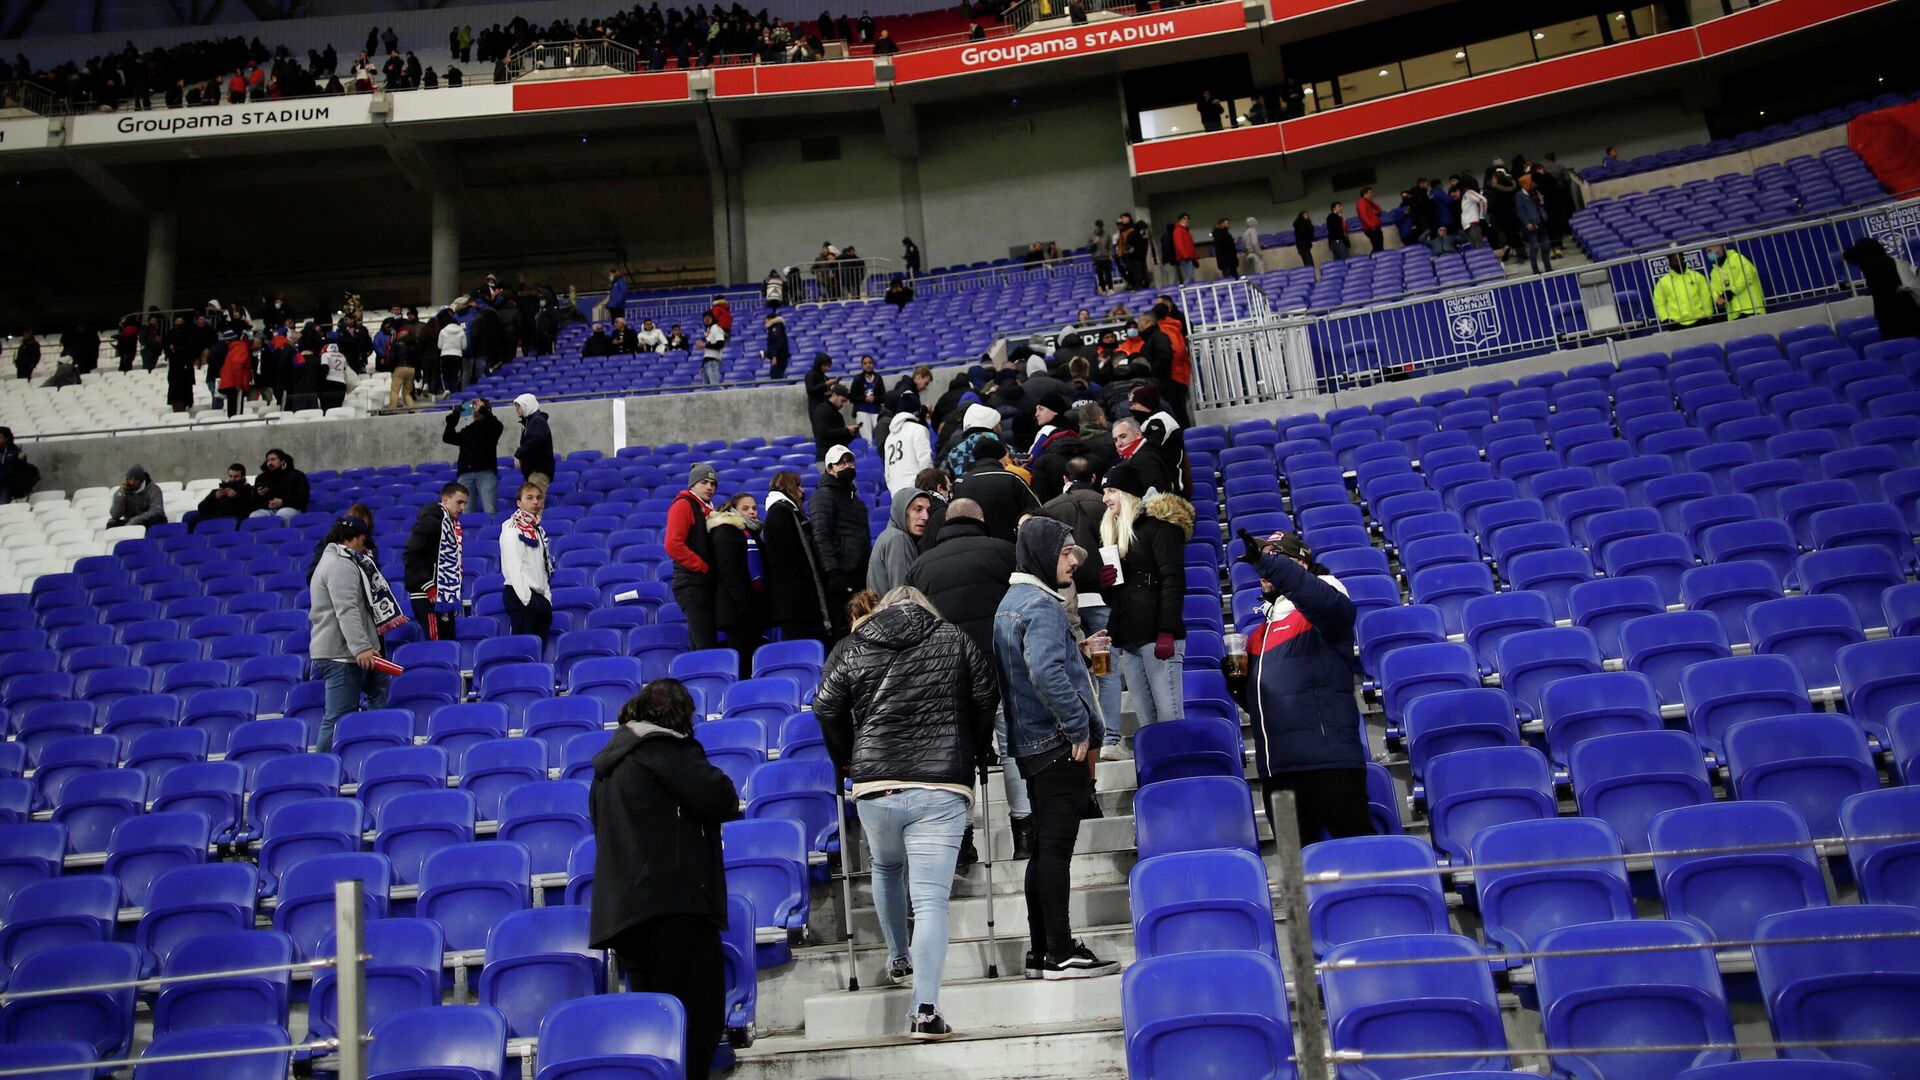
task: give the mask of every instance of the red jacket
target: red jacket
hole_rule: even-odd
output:
[[[1197,251],[1190,231],[1187,225],[1176,223],[1173,229],[1173,238],[1176,257],[1180,260],[1197,260]]]
[[[229,343],[221,369],[219,385],[222,390],[231,389],[248,390],[252,385],[252,354],[249,342],[237,339]]]
[[[727,301],[721,299],[714,302],[711,307],[711,312],[714,316],[716,322],[724,332],[731,336],[733,325],[733,315]]]
[[[669,509],[663,541],[663,545],[674,562],[681,567],[695,573],[706,574],[709,570],[709,564],[688,545],[688,538],[691,530],[697,527],[704,529],[704,515],[711,512],[710,508],[704,511],[700,521],[695,521],[693,506],[697,500],[693,498],[676,498]],[[683,490],[682,495],[689,494]]]
[[[1372,198],[1363,196],[1357,200],[1356,205],[1357,214],[1361,222],[1363,229],[1375,229],[1381,227],[1380,206]]]

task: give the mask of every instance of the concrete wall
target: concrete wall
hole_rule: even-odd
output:
[[[809,264],[827,239],[842,249],[850,243],[867,256],[898,260],[904,232],[899,163],[887,151],[883,136],[878,131],[839,135],[840,159],[831,161],[803,162],[799,138],[747,142],[743,147],[744,162],[741,174],[744,197],[748,264],[740,279],[758,282],[770,268]]]
[[[1589,199],[1614,198],[1652,190],[1664,186],[1678,186],[1697,179],[1710,179],[1730,172],[1749,173],[1763,165],[1784,162],[1788,159],[1805,155],[1817,155],[1828,148],[1848,145],[1847,130],[1844,124],[1756,148],[1624,177],[1588,184]]]

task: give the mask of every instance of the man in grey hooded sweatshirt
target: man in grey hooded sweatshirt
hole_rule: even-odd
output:
[[[130,526],[143,526],[167,522],[163,495],[141,466],[133,465],[127,471],[123,485],[115,491],[107,527]]]
[[[1257,218],[1253,216],[1245,218],[1246,228],[1242,234],[1243,258],[1247,274],[1256,274],[1263,272],[1264,268],[1261,253],[1260,237]]]
[[[932,507],[932,498],[925,492],[910,488],[904,488],[893,493],[889,526],[875,542],[869,561],[866,583],[868,589],[883,596],[896,587],[905,584],[908,572],[918,552],[921,539],[925,533]]]

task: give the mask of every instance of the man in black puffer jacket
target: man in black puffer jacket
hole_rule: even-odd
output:
[[[824,462],[824,475],[817,487],[809,512],[814,535],[820,553],[835,641],[847,633],[847,600],[864,588],[873,544],[866,509],[854,487],[856,467],[853,453],[842,444],[829,451]]]
[[[918,593],[896,588],[886,603],[855,630],[823,677],[814,708],[831,759],[851,779],[860,821],[869,845],[875,900],[888,950],[885,979],[897,985],[912,981],[914,1006],[907,1034],[921,1040],[945,1038],[951,1032],[938,1010],[939,981],[948,946],[947,916],[953,873],[969,817],[974,774],[992,732],[998,692],[992,659],[951,623],[942,620]],[[909,943],[906,905],[889,899],[910,892],[913,924]]]
[[[992,656],[993,617],[1006,590],[1016,561],[1012,543],[989,536],[979,505],[971,500],[956,498],[948,505],[937,546],[919,555],[910,568],[905,583],[921,591],[943,617],[966,633],[983,655]]]
[[[973,448],[973,460],[956,482],[953,489],[954,498],[972,500],[980,506],[989,535],[1009,543],[1013,541],[1020,518],[1040,509],[1041,502],[1022,478],[1007,470],[1003,463],[1007,453],[1005,444],[995,437],[978,441]]]

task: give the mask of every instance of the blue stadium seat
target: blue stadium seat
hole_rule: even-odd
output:
[[[1866,640],[1854,606],[1841,597],[1801,595],[1757,604],[1747,610],[1749,636],[1754,652],[1780,655],[1795,664],[1808,688],[1836,687],[1839,682],[1835,656],[1846,646]]]
[[[443,929],[448,950],[484,949],[488,931],[504,915],[533,906],[529,855],[524,845],[502,839],[457,845],[433,852],[423,865],[416,916],[438,920]]]
[[[1835,1042],[1843,1045],[1814,1048],[1788,1047],[1788,1059],[1815,1060],[1837,1059],[1877,1068],[1891,1078],[1913,1076],[1914,1063],[1910,1045],[1872,1045],[1873,1041],[1912,1039],[1914,1017],[1920,1014],[1920,909],[1892,905],[1858,904],[1845,906],[1778,912],[1760,920],[1755,930],[1755,970],[1776,1038],[1784,1042]]]
[[[228,862],[188,866],[166,871],[154,880],[145,912],[136,928],[134,940],[146,956],[162,966],[178,944],[206,934],[241,932],[254,929],[258,877],[252,865]]]
[[[599,700],[606,716],[617,717],[622,706],[637,693],[645,681],[642,662],[630,657],[585,659],[573,669],[568,695]],[[716,694],[712,700],[719,700]]]
[[[1909,637],[1859,643],[1842,647],[1835,657],[1837,675],[1852,719],[1885,746],[1890,743],[1889,728],[1890,718],[1896,710],[1920,701],[1920,652],[1920,638]]]
[[[1816,512],[1833,508],[1850,506],[1858,501],[1858,495],[1851,484],[1844,481],[1815,481],[1790,485],[1778,490],[1778,516],[1793,529],[1796,540],[1804,550],[1815,547],[1815,540],[1812,530],[1812,519]]]
[[[1546,595],[1557,620],[1570,618],[1570,593],[1573,588],[1593,580],[1594,570],[1586,552],[1570,547],[1556,550],[1534,551],[1514,556],[1509,564],[1503,564],[1503,570],[1512,588],[1540,592]]]
[[[1474,651],[1482,672],[1490,673],[1494,669],[1496,645],[1516,633],[1554,627],[1554,617],[1551,605],[1544,593],[1517,590],[1468,599],[1462,609],[1462,622],[1467,643]]]
[[[1395,1054],[1425,1052],[1460,1053],[1460,1058],[1393,1058],[1376,1063],[1365,1072],[1383,1080],[1427,1076],[1447,1068],[1506,1069],[1506,1042],[1490,972],[1479,947],[1467,938],[1440,933],[1381,938],[1347,943],[1328,953],[1321,977],[1334,1050]],[[1393,961],[1426,961],[1410,967]]]
[[[1275,924],[1265,865],[1251,854],[1233,848],[1172,853],[1137,862],[1129,876],[1129,893],[1138,959],[1209,950],[1256,950],[1278,959]]]
[[[1480,680],[1476,662],[1470,649],[1462,644],[1443,642],[1408,646],[1387,654],[1380,662],[1380,680],[1383,704],[1389,723],[1397,726],[1404,718],[1406,709],[1411,702],[1427,695],[1452,690],[1479,688]]]
[[[237,762],[220,761],[183,765],[168,772],[150,790],[152,811],[187,811],[200,813],[207,818],[213,842],[225,843],[232,840],[241,823],[241,809],[246,787],[245,769]]]
[[[590,836],[579,841],[569,855],[567,875],[568,879],[564,894],[564,902],[568,904],[591,907],[591,892],[596,870],[596,841]],[[752,904],[743,900],[750,913]]]
[[[154,878],[175,867],[204,863],[211,840],[211,827],[206,815],[194,811],[150,812],[124,821],[115,828],[109,843],[104,872],[119,879],[128,906],[146,906]]]
[[[533,702],[555,696],[555,680],[552,666],[544,663],[507,662],[494,665],[479,679],[482,700],[500,704],[508,710],[510,725],[521,726],[526,710]]]
[[[72,1039],[62,1040],[49,1039],[17,1042],[8,1045],[8,1067],[37,1068],[41,1071],[31,1074],[40,1080],[94,1080],[98,1071],[90,1067],[99,1057],[93,1046],[86,1042]],[[61,1068],[64,1066],[78,1066],[74,1068]]]
[[[402,710],[391,708],[348,713],[340,717],[335,730],[331,753],[339,757],[346,777],[353,782],[359,782],[364,774],[366,761],[373,754],[387,749],[412,748],[415,729],[413,718]],[[423,724],[419,730],[423,735],[426,729]]]
[[[154,1030],[159,1034],[228,1023],[269,1024],[285,1030],[289,1017],[290,971],[282,970],[243,975],[227,975],[173,983],[162,988],[153,1005]],[[293,963],[293,942],[284,932],[251,929],[202,935],[182,942],[171,950],[159,971],[163,978],[191,975],[206,975],[238,969],[265,968]]]
[[[439,747],[411,745],[380,750],[368,755],[363,764],[356,798],[364,805],[369,824],[377,821],[385,803],[398,796],[417,791],[440,791],[446,789],[449,772],[446,751]]]
[[[1292,1063],[1292,1029],[1281,969],[1273,958],[1249,951],[1203,951],[1141,959],[1123,973],[1122,997],[1129,1076],[1143,1080],[1172,1080],[1206,1073],[1291,1080],[1299,1074]]]
[[[539,1022],[540,1069],[535,1080],[565,1080],[599,1076],[668,1077],[683,1075],[687,1036],[684,1007],[676,997],[653,993],[630,993],[597,997],[583,997],[557,1003]]]
[[[499,804],[504,793],[523,784],[547,780],[547,748],[540,739],[502,737],[475,744],[468,748],[459,783],[461,789],[473,794],[477,820],[496,820],[499,816]]]
[[[811,640],[770,642],[754,652],[752,678],[762,678],[783,675],[797,680],[803,686],[817,681],[819,673],[825,662],[824,646],[820,642]]]
[[[425,919],[387,918],[368,920],[363,927],[366,950],[371,959],[365,964],[365,1006],[368,1025],[378,1024],[383,1018],[411,1009],[437,1006],[441,1000],[441,972],[445,947],[441,929],[435,921]],[[337,971],[331,967],[316,971],[307,1008],[309,1041],[337,1037]],[[333,957],[337,951],[333,932],[327,932],[315,947],[315,958]]]
[[[1835,596],[1845,600],[1852,606],[1861,626],[1865,628],[1885,627],[1889,623],[1880,599],[1886,590],[1905,582],[1905,575],[1893,556],[1879,547],[1850,547],[1809,553],[1800,557],[1797,564],[1797,576],[1804,593],[1817,596]]]
[[[1864,791],[1849,797],[1841,806],[1839,817],[1840,833],[1847,838],[1850,862],[1864,902],[1920,906],[1920,839],[1884,839],[1911,834],[1913,822],[1920,818],[1920,787],[1910,786]]]
[[[112,941],[121,899],[118,881],[106,875],[74,875],[47,879],[24,885],[7,900],[4,911],[4,923],[0,923],[0,979],[31,956],[70,945]]]
[[[410,670],[394,678],[389,687],[388,710],[403,710],[411,716],[411,733],[425,735],[431,717],[439,708],[451,706],[461,700],[461,678],[459,672],[432,667],[420,670]],[[339,753],[339,735],[337,730],[334,752]],[[347,718],[341,720],[343,726]]]
[[[1845,717],[1824,713],[1803,713],[1752,719],[1729,730],[1725,742],[1731,783],[1736,797],[1745,800],[1774,800],[1793,806],[1817,837],[1837,836],[1839,807],[1850,795],[1878,789],[1878,774],[1860,727]]]
[[[76,774],[62,786],[51,820],[64,827],[71,853],[104,852],[113,830],[121,821],[146,812],[147,781],[145,774],[135,769],[102,769]]]
[[[1138,856],[1143,859],[1166,853],[1213,848],[1240,848],[1258,854],[1258,843],[1254,826],[1252,797],[1246,782],[1239,777],[1201,776],[1158,782],[1137,792],[1134,811]]]
[[[306,749],[304,725],[295,718],[257,720],[241,725],[231,735],[224,760],[240,764],[245,771],[250,791],[261,767],[267,762],[275,758],[304,753]]]
[[[1676,1075],[1674,1080],[1889,1080],[1885,1074],[1874,1068],[1849,1062],[1782,1059],[1759,1059],[1689,1069]]]
[[[534,635],[520,634],[493,637],[480,641],[474,651],[470,672],[475,686],[483,685],[486,677],[495,668],[507,665],[537,663],[542,660],[542,644]]]
[[[531,859],[532,872],[536,874],[565,872],[568,855],[580,837],[593,834],[589,816],[588,786],[584,781],[562,779],[522,785],[507,792],[501,797],[498,838],[524,845]]]
[[[135,992],[131,982],[140,976],[141,956],[135,945],[103,942],[73,945],[42,952],[24,961],[12,974],[8,987],[9,992],[26,993],[120,983],[128,985],[112,990],[76,989],[71,993],[10,1000],[0,1005],[0,1044],[11,1045],[28,1040],[77,1041],[88,1045],[97,1059],[116,1059],[127,1055],[134,1027]]]
[[[217,1054],[222,1080],[274,1080],[287,1075],[290,1057],[284,1025],[241,1023],[224,1023],[157,1034],[141,1054],[143,1058],[163,1059],[189,1055]],[[134,1080],[195,1080],[205,1074],[207,1058],[189,1057],[185,1060],[157,1060],[140,1064],[134,1069]]]
[[[1446,642],[1445,624],[1438,608],[1426,605],[1405,605],[1367,613],[1356,622],[1356,635],[1363,671],[1379,679],[1382,659],[1389,653],[1404,646],[1423,644],[1437,644]]]
[[[1649,829],[1653,819],[1666,810],[1713,801],[1712,788],[1699,745],[1683,731],[1656,730],[1603,736],[1583,742],[1572,749],[1569,765],[1576,802],[1582,814],[1611,824],[1628,852],[1643,853],[1649,850]]]
[[[449,775],[464,773],[467,752],[475,744],[507,737],[509,722],[505,708],[496,702],[472,702],[440,707],[428,721],[426,732],[428,744],[446,751]]]
[[[1784,803],[1740,801],[1675,808],[1655,817],[1649,836],[1655,856],[1654,868],[1668,917],[1693,921],[1721,940],[1749,940],[1758,921],[1772,913],[1827,904],[1826,886],[1804,819]],[[1776,847],[1716,854],[1694,853],[1724,847],[1732,836],[1743,845],[1780,845]]]
[[[585,907],[558,906],[514,912],[502,917],[488,933],[485,960],[477,986],[479,1003],[497,1008],[506,1017],[510,1037],[523,1037],[539,1033],[542,1017],[558,1003],[603,992],[608,981],[605,952],[589,947],[589,913]]]
[[[1224,776],[1243,777],[1245,773],[1244,751],[1238,723],[1215,716],[1169,721],[1144,726],[1135,734],[1134,755],[1138,786],[1142,788],[1156,782],[1193,776]]]
[[[691,688],[697,687],[705,693],[709,702],[715,704],[722,700],[727,687],[739,679],[739,654],[730,649],[707,649],[684,652],[672,660],[667,673]]]
[[[1706,612],[1682,611],[1645,616],[1627,621],[1620,627],[1620,637],[1626,668],[1647,676],[1662,703],[1677,704],[1681,703],[1680,675],[1690,665],[1731,656],[1731,650],[1718,618]]]
[[[1515,709],[1505,691],[1492,688],[1476,688],[1436,693],[1417,699],[1408,707],[1403,721],[1412,774],[1423,777],[1428,762],[1441,754],[1482,747],[1519,745],[1520,735]]]
[[[1491,595],[1494,591],[1492,572],[1482,563],[1445,565],[1428,568],[1413,575],[1409,581],[1413,603],[1438,607],[1448,634],[1463,633],[1462,607],[1471,597]]]
[[[594,731],[581,734],[570,734],[562,749],[561,769],[563,779],[590,780],[593,773],[592,758],[609,742],[610,734],[604,731]]]
[[[1602,658],[1595,636],[1584,628],[1575,626],[1529,631],[1510,636],[1501,641],[1496,650],[1496,664],[1504,687],[1513,699],[1523,720],[1542,716],[1541,694],[1548,683],[1575,675],[1597,673],[1602,670]]]
[[[1638,672],[1602,672],[1564,678],[1548,684],[1542,692],[1544,732],[1549,753],[1556,766],[1566,767],[1572,749],[1588,739],[1625,732],[1661,730],[1660,701],[1651,680]]]
[[[722,840],[729,890],[746,896],[751,902],[760,926],[796,933],[805,927],[809,913],[808,845],[804,827],[793,819],[732,820],[722,825]]]
[[[1658,584],[1646,578],[1630,577],[1591,581],[1574,587],[1568,595],[1571,623],[1590,631],[1603,656],[1612,659],[1622,658],[1619,627],[1628,620],[1666,612],[1666,599]]]
[[[1736,1060],[1734,1049],[1670,1049],[1703,1045],[1726,1047],[1735,1041],[1733,1022],[1708,936],[1697,926],[1687,922],[1647,919],[1571,925],[1545,933],[1539,941],[1543,956],[1533,965],[1548,1048],[1663,1047],[1642,1053],[1553,1055],[1554,1069],[1568,1076],[1618,1078],[1672,1077],[1678,1069]],[[1635,957],[1630,965],[1619,962],[1628,953]]]
[[[142,732],[133,738],[127,752],[126,767],[140,771],[147,776],[150,789],[154,788],[174,769],[201,762],[207,758],[210,738],[206,730],[181,727],[169,727]],[[52,766],[42,761],[42,772],[50,771]]]
[[[1871,546],[1885,550],[1894,560],[1903,573],[1912,572],[1919,562],[1912,536],[1913,531],[1903,514],[1888,503],[1877,501],[1819,511],[1812,516],[1813,545],[1823,551]]]
[[[385,800],[375,816],[376,831],[372,850],[388,858],[396,883],[406,885],[419,884],[422,864],[435,851],[473,841],[476,819],[475,799],[470,792],[443,789],[406,792]]]
[[[123,757],[141,734],[172,727],[177,723],[180,707],[179,701],[170,695],[144,694],[120,699],[105,706],[100,733],[112,735],[120,742]]]
[[[27,884],[58,876],[62,873],[67,846],[65,828],[53,822],[21,822],[0,827],[0,908],[19,890]]]
[[[1706,611],[1718,619],[1730,645],[1748,644],[1746,611],[1755,604],[1784,597],[1783,580],[1773,566],[1761,561],[1744,560],[1699,567],[1688,571],[1682,576],[1680,599],[1690,611]]]
[[[387,917],[392,871],[384,856],[358,851],[314,856],[287,867],[277,886],[278,903],[273,912],[273,928],[289,935],[299,959],[312,959],[323,936],[332,933],[335,918],[334,891],[337,882],[351,879],[363,882],[363,916],[369,921]]]
[[[441,1077],[462,1080],[502,1080],[506,1052],[507,1024],[500,1012],[485,1005],[442,1005],[390,1014],[370,1027],[371,1041],[367,1060],[370,1080],[407,1080]]]
[[[1316,956],[1344,943],[1392,935],[1449,932],[1445,896],[1433,847],[1415,836],[1360,836],[1309,843],[1302,849],[1303,869],[1308,881],[1308,920]],[[1434,873],[1372,880],[1316,882],[1319,875],[1428,870]]]
[[[1550,766],[1545,756],[1528,746],[1511,746],[1458,751],[1429,760],[1426,772],[1426,793],[1434,845],[1456,860],[1468,861],[1473,837],[1483,828],[1504,822],[1554,817],[1556,810]]]
[[[1584,923],[1632,919],[1633,909],[1620,839],[1607,822],[1591,818],[1555,818],[1498,824],[1481,830],[1473,839],[1474,884],[1488,944],[1513,953],[1530,952],[1538,946],[1544,934],[1556,929]],[[1587,859],[1592,861],[1527,869],[1487,869],[1491,867],[1556,859]]]

